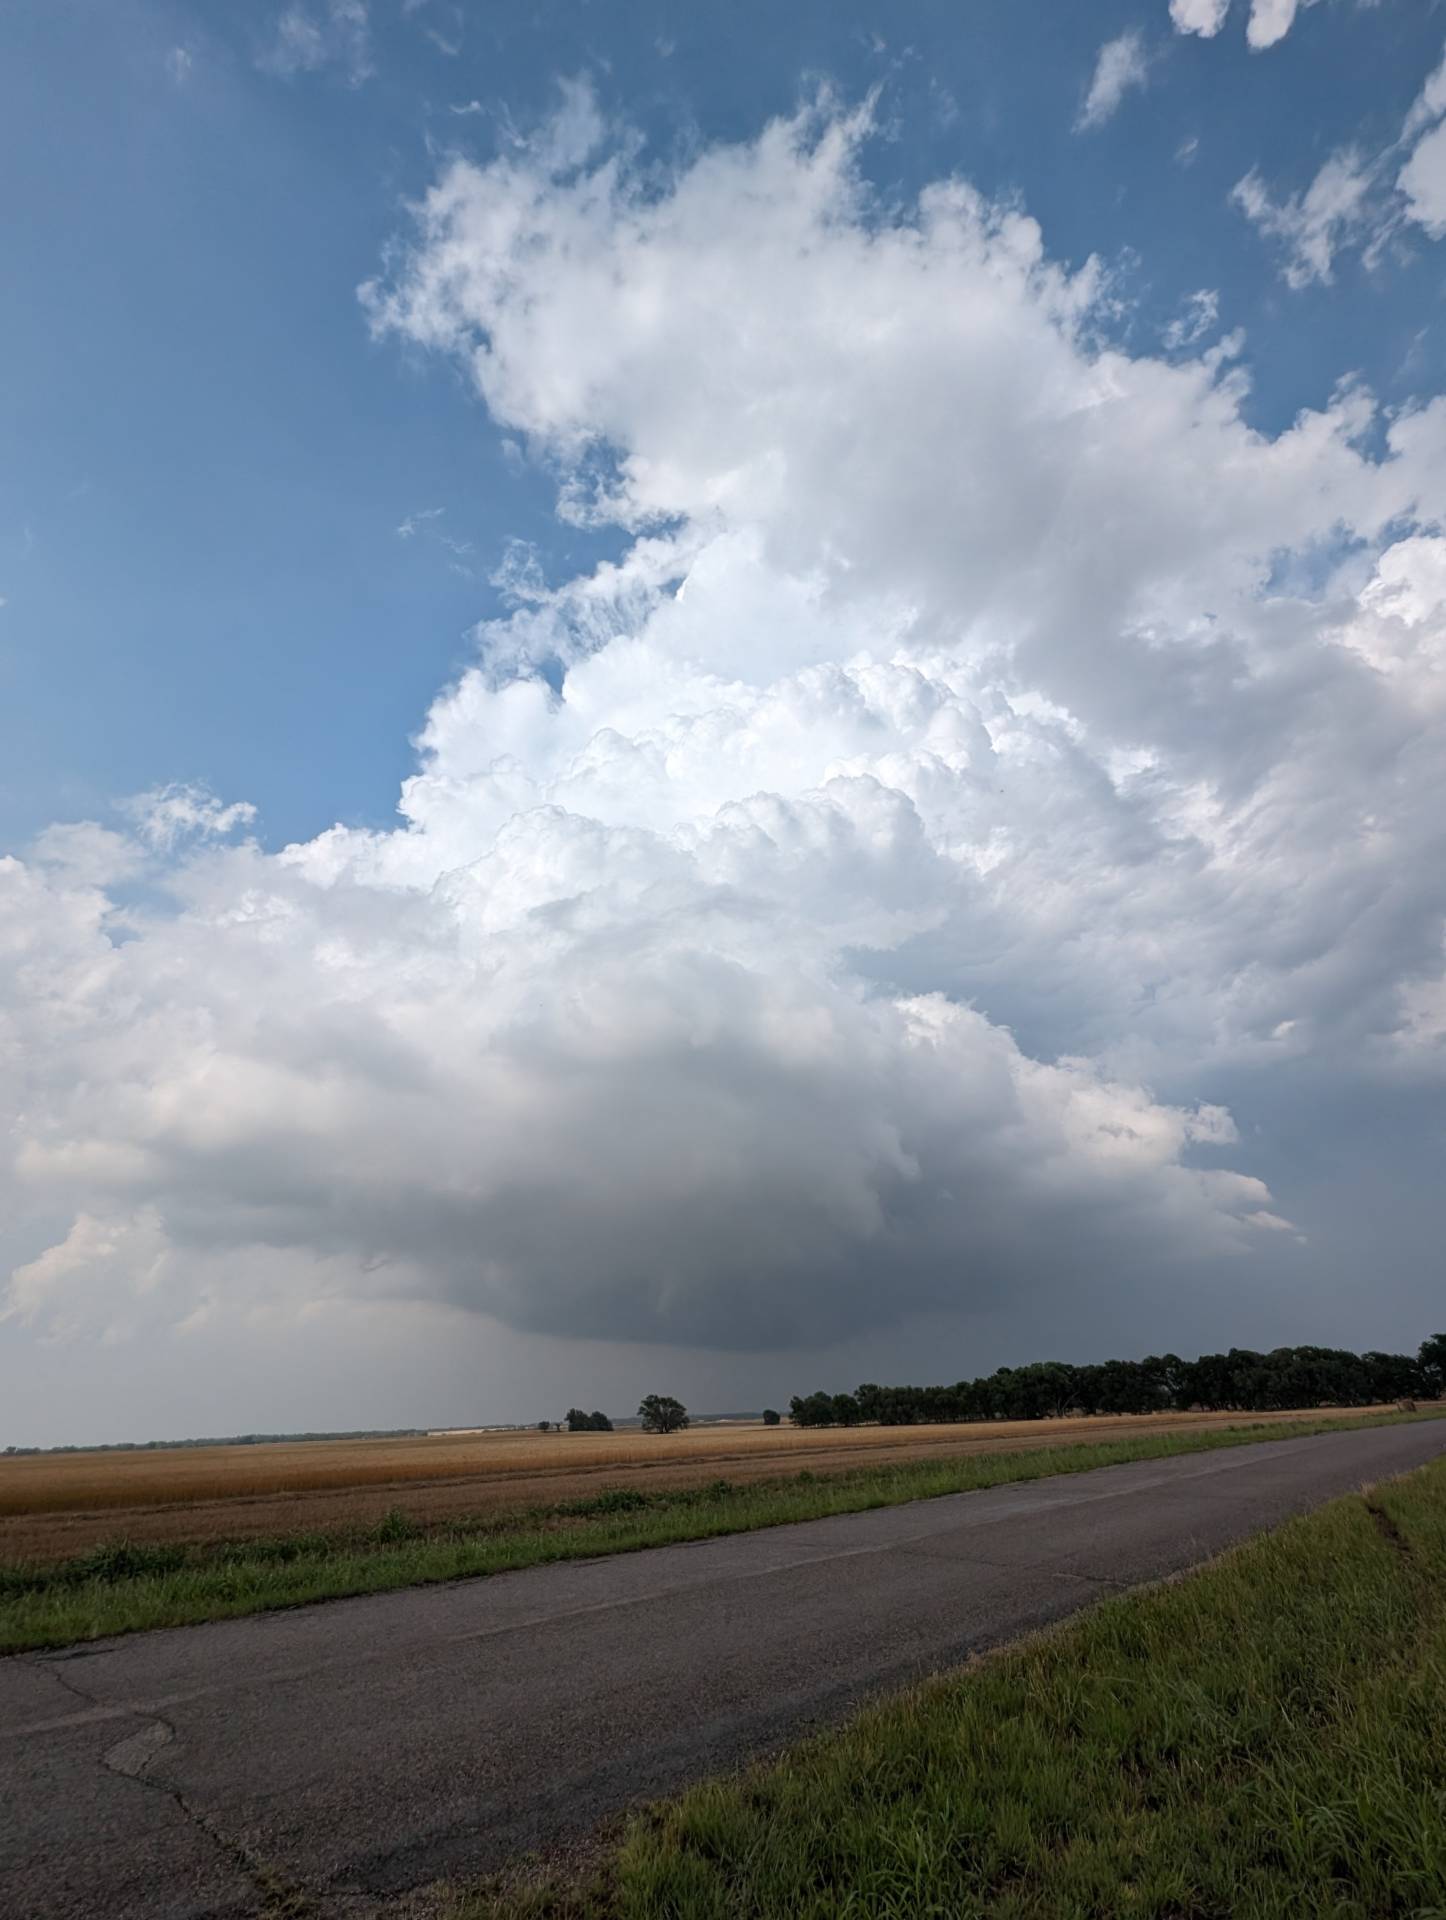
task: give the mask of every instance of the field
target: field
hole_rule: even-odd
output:
[[[801,1430],[744,1422],[695,1427],[673,1436],[649,1436],[635,1430],[610,1433],[473,1432],[372,1439],[0,1457],[0,1564],[65,1558],[117,1539],[152,1544],[245,1539],[370,1526],[397,1509],[422,1525],[493,1517],[585,1498],[602,1487],[658,1492],[703,1485],[724,1478],[739,1485],[805,1471],[826,1474],[989,1453],[1089,1444],[1242,1425],[1297,1423],[1311,1415],[1193,1413],[913,1427]],[[1352,1410],[1341,1417],[1379,1418],[1386,1408]]]
[[[1346,1498],[1249,1543],[1185,1579],[1101,1604],[1079,1621],[938,1680],[768,1764],[640,1816],[582,1883],[561,1878],[458,1895],[451,1920],[818,1920],[847,1913],[896,1920],[931,1914],[995,1920],[1293,1920],[1293,1915],[1440,1920],[1446,1896],[1446,1462]]]
[[[200,1621],[739,1532],[1125,1462],[1257,1443],[1282,1434],[1306,1434],[1356,1426],[1360,1418],[1299,1417],[1245,1423],[1132,1421],[1122,1437],[1104,1437],[1118,1422],[1074,1423],[1076,1431],[960,1443],[958,1428],[933,1441],[912,1429],[878,1459],[881,1442],[864,1436],[835,1435],[824,1472],[800,1463],[821,1458],[815,1437],[789,1436],[788,1470],[761,1443],[719,1457],[704,1433],[660,1446],[653,1465],[618,1461],[618,1452],[643,1442],[619,1435],[613,1460],[559,1467],[550,1478],[521,1466],[512,1478],[493,1470],[441,1486],[441,1515],[418,1511],[438,1488],[421,1479],[347,1491],[345,1498],[407,1498],[364,1521],[332,1519],[340,1495],[328,1490],[10,1517],[11,1542],[50,1528],[77,1525],[104,1532],[79,1551],[12,1553],[0,1561],[0,1653],[62,1645],[110,1634]],[[256,1510],[270,1518],[269,1530],[241,1535],[231,1516]],[[1440,1412],[1381,1413],[1373,1424],[1440,1418]],[[143,1538],[141,1523],[173,1528],[171,1537]]]

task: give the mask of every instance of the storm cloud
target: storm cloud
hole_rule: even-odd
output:
[[[948,178],[904,206],[874,197],[858,166],[870,116],[824,97],[748,141],[663,170],[576,85],[551,125],[489,164],[448,161],[361,305],[378,338],[456,362],[492,421],[556,474],[561,513],[614,539],[612,559],[554,584],[519,550],[506,565],[513,614],[477,630],[475,662],[434,700],[393,831],[338,827],[273,854],[251,841],[245,796],[149,795],[116,824],[53,827],[25,857],[0,861],[0,1083],[16,1119],[4,1178],[9,1316],[75,1338],[206,1323],[266,1300],[424,1300],[471,1309],[526,1331],[736,1350],[815,1345],[935,1312],[1030,1313],[1066,1285],[1098,1303],[1296,1282],[1320,1223],[1273,1192],[1291,1152],[1238,1109],[1303,1116],[1292,1087],[1338,1116],[1439,1085],[1446,1059],[1446,537],[1446,407],[1379,408],[1352,384],[1272,437],[1250,426],[1242,340],[1210,330],[1165,360],[1118,345],[1118,291],[1098,262],[1066,272],[1028,214]]]

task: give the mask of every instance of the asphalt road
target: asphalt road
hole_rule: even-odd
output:
[[[389,1896],[452,1873],[488,1870],[521,1851],[575,1840],[604,1816],[838,1718],[865,1698],[1064,1616],[1111,1591],[1172,1573],[1322,1500],[1446,1454],[1446,1421],[1296,1439],[1108,1469],[699,1543],[0,1660],[0,1913],[20,1919],[256,1920],[288,1893],[307,1893],[320,1917],[375,1913]]]

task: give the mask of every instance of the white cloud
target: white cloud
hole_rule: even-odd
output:
[[[184,86],[190,77],[195,63],[190,50],[178,45],[171,48],[165,57],[166,70],[173,83],[178,86]]]
[[[1337,251],[1366,231],[1371,217],[1371,190],[1374,168],[1355,150],[1348,148],[1326,160],[1304,194],[1292,194],[1283,200],[1272,200],[1261,176],[1251,171],[1231,189],[1231,199],[1255,226],[1285,246],[1285,279],[1290,286],[1310,286],[1313,279],[1329,285]]]
[[[132,837],[92,822],[52,824],[38,836],[30,851],[31,860],[63,878],[63,882],[105,888],[131,877],[146,865],[147,851]]]
[[[1286,36],[1302,8],[1314,4],[1314,0],[1251,0],[1246,29],[1247,40],[1252,49],[1263,50],[1276,44]],[[1170,0],[1170,17],[1177,31],[1209,38],[1219,34],[1229,11],[1230,0]]]
[[[424,533],[429,541],[445,549],[452,557],[448,564],[452,571],[465,578],[476,578],[475,568],[464,563],[474,550],[474,542],[450,534],[435,523],[444,517],[446,509],[438,507],[417,511],[405,517],[395,530],[399,537],[408,540],[412,539],[420,532]]]
[[[398,536],[404,539],[411,539],[427,523],[443,516],[446,508],[435,507],[415,511],[404,518],[395,529]]]
[[[123,804],[123,811],[132,819],[138,840],[153,849],[169,854],[185,841],[223,838],[255,820],[256,808],[248,802],[224,804],[206,789],[194,785],[174,784],[136,796]]]
[[[1292,28],[1301,4],[1310,4],[1310,0],[1252,0],[1247,29],[1247,41],[1252,48],[1262,50],[1277,44]]]
[[[1419,1071],[1446,897],[1446,753],[1441,752],[1443,406],[1381,418],[1353,388],[1269,437],[1242,417],[1243,378],[1219,352],[1173,362],[1098,343],[1099,269],[1062,270],[1030,217],[951,178],[902,209],[873,201],[856,170],[868,119],[827,102],[662,176],[574,89],[561,121],[487,165],[448,164],[367,306],[375,328],[456,358],[502,430],[557,463],[568,511],[622,531],[620,555],[555,586],[516,557],[510,615],[479,630],[477,661],[433,702],[394,832],[338,827],[276,855],[226,841],[250,812],[174,788],[139,807],[131,851],[89,827],[0,864],[0,1099],[15,1121],[0,1179],[12,1316],[63,1335],[189,1324],[273,1300],[426,1300],[573,1336],[755,1348],[843,1335],[940,1308],[1052,1322],[1058,1301],[1180,1298],[1244,1259],[1262,1294],[1300,1253],[1258,1165],[1261,1137],[1239,1137],[1217,1089],[1251,1090],[1287,1060],[1341,1088]],[[147,899],[117,903],[100,883],[145,860]]]
[[[1230,6],[1230,0],[1170,0],[1170,17],[1177,31],[1196,34],[1208,38],[1217,34],[1223,25]]]
[[[1128,90],[1145,87],[1148,77],[1148,67],[1141,35],[1136,31],[1128,31],[1101,45],[1089,86],[1076,123],[1078,129],[1094,129],[1108,121],[1117,110]]]
[[[1178,351],[1195,344],[1217,324],[1219,313],[1219,293],[1212,289],[1199,289],[1186,297],[1181,311],[1165,328],[1162,335],[1163,344],[1169,351]]]
[[[1341,643],[1359,652],[1380,674],[1394,678],[1403,695],[1425,708],[1446,711],[1446,538],[1419,534],[1397,541],[1384,552],[1339,635]]]
[[[1282,242],[1285,250],[1284,276],[1290,286],[1300,288],[1315,282],[1330,284],[1335,256],[1342,247],[1358,239],[1372,225],[1374,168],[1357,150],[1347,149],[1333,155],[1323,164],[1305,192],[1275,200],[1255,170],[1243,177],[1232,191],[1232,200],[1263,233]]]
[[[1336,256],[1347,247],[1360,246],[1366,266],[1376,267],[1393,238],[1414,222],[1434,241],[1446,236],[1446,61],[1442,60],[1409,110],[1396,141],[1371,159],[1355,148],[1341,149],[1324,163],[1304,193],[1275,198],[1254,169],[1237,183],[1231,198],[1264,233],[1285,243],[1285,279],[1294,287],[1330,282]],[[1386,177],[1404,152],[1407,156],[1391,182]]]
[[[270,43],[262,53],[259,65],[285,77],[336,67],[349,86],[361,86],[374,72],[369,16],[366,0],[297,0],[278,16]]]
[[[1446,55],[1428,78],[1408,113],[1402,129],[1402,138],[1408,141],[1446,115]]]
[[[1434,241],[1446,236],[1446,124],[1438,124],[1420,140],[1398,177],[1398,186],[1407,203],[1407,217],[1423,226]]]
[[[1415,141],[1414,148],[1397,176],[1396,187],[1404,199],[1404,217],[1421,225],[1433,241],[1446,237],[1446,56],[1428,79],[1408,115],[1402,133],[1402,146]]]

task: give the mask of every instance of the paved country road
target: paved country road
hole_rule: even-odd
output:
[[[451,1873],[488,1870],[523,1850],[576,1839],[600,1818],[837,1718],[866,1697],[1057,1619],[1119,1588],[1174,1572],[1315,1503],[1446,1454],[1446,1421],[1280,1441],[1021,1484],[733,1537],[0,1660],[0,1913],[17,1919],[232,1920],[274,1912],[286,1893],[306,1893],[320,1917],[377,1913],[389,1896]]]

